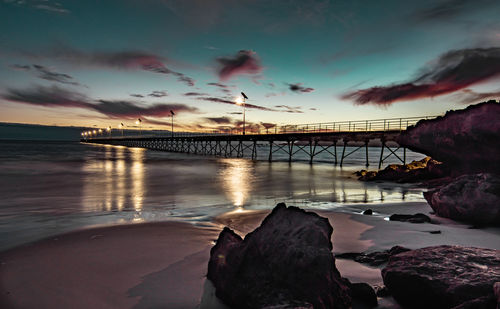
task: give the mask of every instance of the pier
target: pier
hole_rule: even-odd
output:
[[[288,161],[292,162],[296,154],[301,152],[307,155],[310,165],[318,154],[325,152],[331,156],[335,165],[342,166],[345,160],[355,152],[365,150],[366,166],[369,166],[368,148],[370,143],[377,143],[380,147],[380,154],[378,158],[378,168],[380,169],[385,161],[392,156],[402,163],[406,164],[406,148],[400,146],[397,141],[398,136],[410,126],[415,125],[419,120],[432,119],[439,116],[425,116],[423,117],[399,118],[307,124],[299,125],[289,125],[255,131],[248,130],[244,133],[238,128],[226,128],[205,132],[182,132],[157,135],[148,135],[144,134],[121,136],[98,136],[81,138],[81,142],[146,148],[154,150],[192,154],[226,157],[248,158],[255,160],[262,145],[269,146],[265,154],[269,162],[273,162],[273,155],[278,151],[284,151],[288,156]],[[402,154],[395,153],[402,148]]]

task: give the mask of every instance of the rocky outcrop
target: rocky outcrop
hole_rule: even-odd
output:
[[[333,229],[328,220],[316,214],[280,203],[273,210],[263,221],[260,227],[245,236],[244,240],[227,227],[220,234],[216,244],[211,250],[207,278],[213,282],[216,289],[216,296],[229,306],[236,308],[307,308],[312,306],[316,308],[349,308],[351,304],[350,283],[341,276],[335,265],[335,259],[332,253],[331,236]]]
[[[482,172],[486,171],[500,174],[500,144],[499,140],[500,124],[500,104],[494,101],[472,105],[463,110],[451,111],[447,112],[445,116],[436,119],[419,121],[415,126],[408,129],[399,137],[398,142],[402,147],[406,147],[414,151],[425,154],[453,168],[453,172],[460,174]]]
[[[336,258],[350,259],[355,261],[359,263],[367,264],[371,266],[378,266],[387,262],[392,255],[398,254],[404,252],[411,250],[400,246],[395,246],[388,250],[368,253],[348,253],[336,254]]]
[[[436,246],[413,250],[391,256],[387,265],[382,271],[383,281],[393,297],[403,306],[411,308],[495,308],[494,295],[494,284],[500,280],[500,250],[453,246]]]
[[[394,214],[389,217],[390,222],[391,221],[396,221],[414,223],[431,223],[431,219],[427,215],[420,213],[418,213],[413,215],[401,214]]]
[[[427,157],[418,161],[412,161],[411,163],[403,165],[399,164],[391,164],[384,169],[379,171],[370,171],[362,170],[355,173],[359,180],[364,181],[393,181],[403,183],[417,182],[430,179],[445,177],[448,173],[447,169],[443,167],[442,163],[432,159],[431,157]]]
[[[424,193],[424,196],[437,215],[460,221],[468,222],[480,225],[500,225],[500,176],[486,173],[469,175],[462,175],[449,184],[434,190],[430,190]]]

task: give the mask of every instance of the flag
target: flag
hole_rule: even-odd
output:
[[[176,114],[172,111],[174,110],[170,110],[170,112],[172,116]]]
[[[138,117],[138,122],[141,123],[143,121],[139,118]]]

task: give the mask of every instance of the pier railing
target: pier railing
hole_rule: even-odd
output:
[[[280,134],[303,133],[355,132],[368,132],[401,131],[405,130],[410,126],[415,125],[418,121],[431,119],[439,117],[439,116],[408,117],[410,118],[396,118],[367,120],[345,121],[321,123],[317,123],[290,125],[275,126],[267,128],[257,128],[250,126],[246,127],[245,134]],[[200,132],[181,132],[175,133],[175,136],[217,135],[234,135],[243,133],[243,128],[239,127],[237,128],[227,126],[212,130],[207,130]]]
[[[435,116],[429,116],[402,118],[392,118],[386,119],[364,120],[346,121],[319,123],[274,126],[266,128],[258,127],[250,125],[245,128],[245,135],[280,134],[309,133],[329,133],[338,132],[342,133],[357,132],[372,132],[401,131],[405,130],[410,126],[415,125],[418,121],[431,119],[439,117],[439,115]],[[234,127],[226,126],[215,129],[205,130],[194,132],[174,132],[173,136],[178,137],[205,136],[234,135],[243,134],[243,127]],[[117,134],[109,135],[95,136],[89,138],[130,138],[137,137],[138,135],[128,133],[126,136]],[[139,136],[162,137],[168,137],[172,136],[170,132],[162,134],[149,134],[143,131]]]

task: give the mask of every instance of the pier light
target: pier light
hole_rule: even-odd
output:
[[[96,135],[98,133],[96,132],[98,131],[94,130],[92,131],[93,135]]]
[[[98,130],[99,134],[102,134],[103,130],[101,129]]]
[[[241,92],[241,96],[239,96],[235,99],[235,103],[238,105],[243,106],[243,135],[245,135],[245,125],[246,127],[245,118],[245,109],[246,111],[245,104],[245,100],[249,98],[247,96],[245,93]]]

